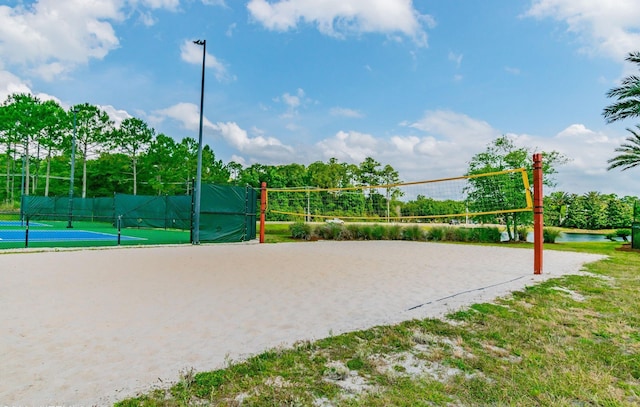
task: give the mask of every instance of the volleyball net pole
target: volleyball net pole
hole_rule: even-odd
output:
[[[543,217],[543,178],[542,155],[543,154],[537,153],[533,155],[533,165],[534,205],[533,209],[534,217],[534,275],[542,274],[543,266],[543,242],[544,238],[543,233],[543,228],[544,224]]]

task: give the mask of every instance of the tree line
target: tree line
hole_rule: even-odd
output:
[[[69,194],[72,146],[75,140],[74,196],[83,197],[110,196],[114,193],[157,195],[190,194],[196,173],[198,145],[193,137],[184,137],[179,141],[162,133],[158,134],[144,120],[134,117],[126,118],[117,126],[105,111],[88,103],[75,105],[65,110],[54,100],[43,101],[31,94],[12,94],[0,106],[0,152],[4,158],[0,181],[5,188],[0,188],[0,199],[6,206],[18,205],[21,195],[59,196]],[[300,164],[276,165],[254,164],[246,167],[236,162],[222,163],[208,145],[204,145],[202,155],[202,181],[206,183],[249,185],[258,189],[263,181],[273,188],[310,186],[328,188],[396,183],[400,181],[397,171],[389,165],[383,165],[368,156],[360,165],[343,163],[334,158],[325,162],[319,161],[306,166]]]

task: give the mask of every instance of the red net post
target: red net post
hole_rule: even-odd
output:
[[[542,154],[538,153],[533,155],[533,166],[534,206],[533,210],[534,214],[534,274],[542,274],[543,266],[543,211],[543,179],[542,158]]]

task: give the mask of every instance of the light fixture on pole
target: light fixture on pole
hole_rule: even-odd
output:
[[[67,228],[73,228],[72,224],[73,210],[74,188],[74,179],[75,161],[76,139],[76,125],[78,109],[74,108],[72,109],[73,117],[73,129],[71,151],[71,158],[70,181],[69,193],[68,216],[68,223]]]
[[[202,71],[200,105],[200,115],[199,128],[198,147],[197,164],[195,192],[193,232],[192,237],[192,244],[200,244],[200,236],[199,232],[200,226],[201,189],[202,167],[202,150],[203,116],[204,87],[205,81],[205,70],[206,48],[206,40],[195,40],[194,44],[203,46]]]

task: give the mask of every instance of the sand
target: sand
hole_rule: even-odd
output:
[[[533,276],[533,250],[495,247],[408,242],[320,242],[287,244],[237,244],[0,254],[0,355],[0,405],[105,405],[176,381],[184,369],[212,370],[275,346],[287,346],[298,340],[317,339],[340,333],[417,318],[438,317],[476,302],[487,301],[551,277],[579,272],[583,263],[598,260],[602,256],[546,250],[543,276]]]

